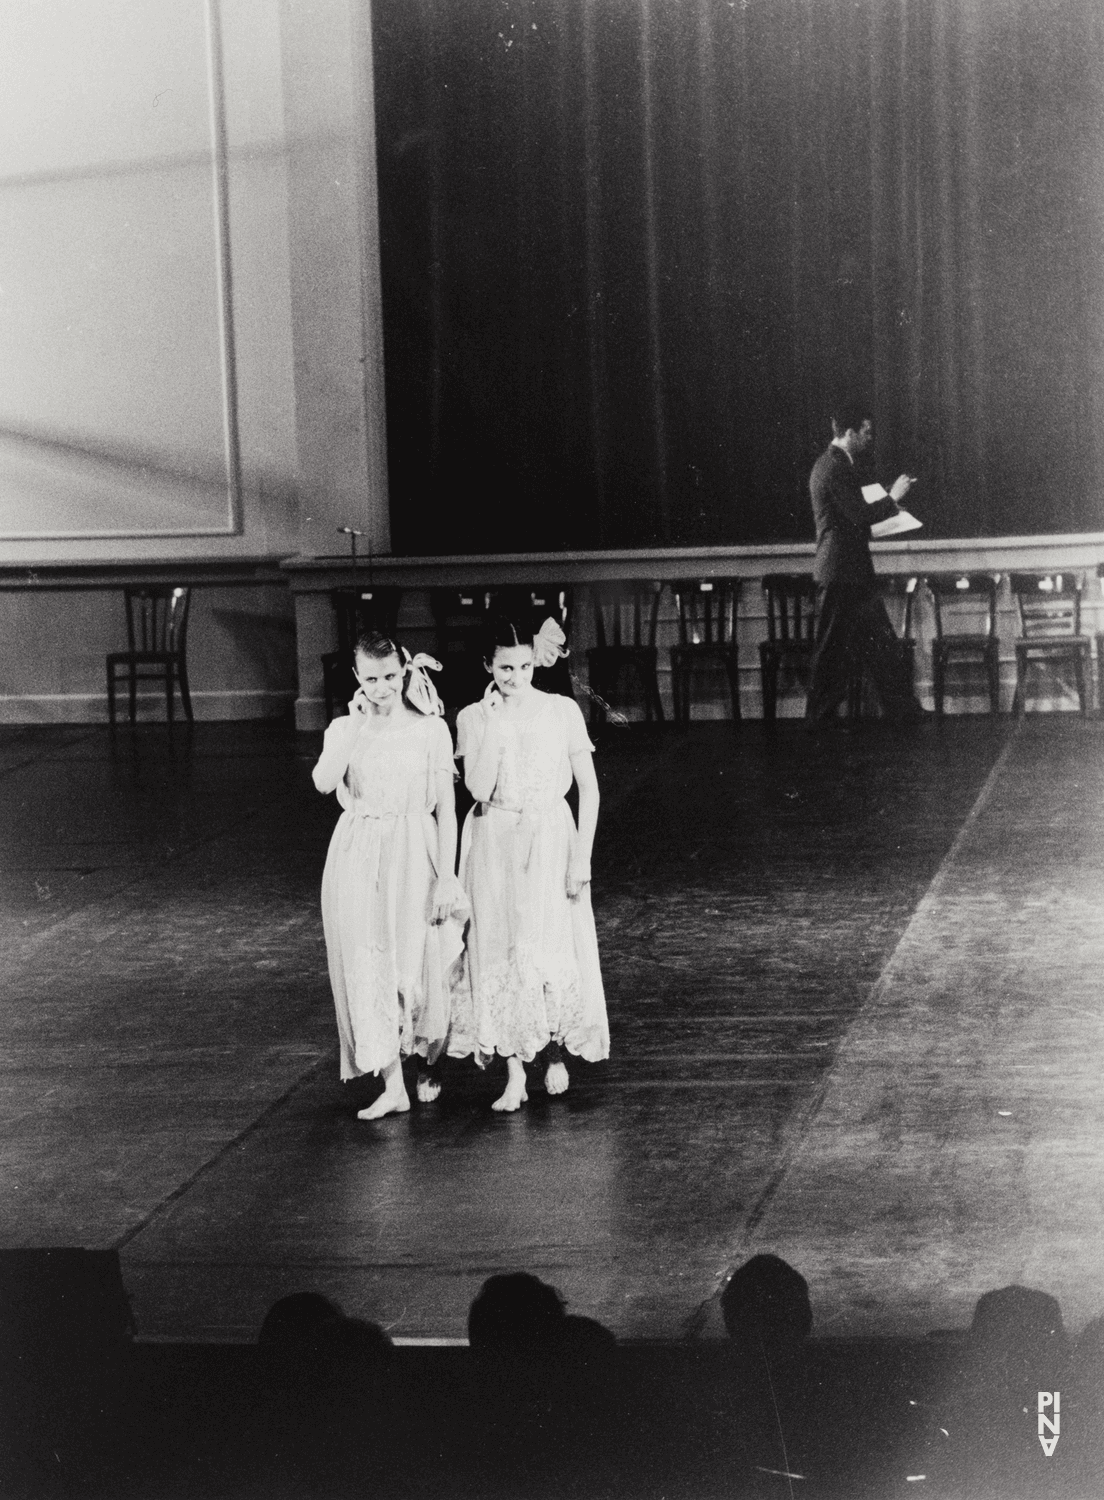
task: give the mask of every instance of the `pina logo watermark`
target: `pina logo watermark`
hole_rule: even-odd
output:
[[[1051,1392],[1039,1391],[1037,1403],[1038,1421],[1038,1434],[1044,1453],[1048,1457],[1053,1455],[1060,1433],[1060,1391]],[[1051,1416],[1045,1415],[1049,1409]]]

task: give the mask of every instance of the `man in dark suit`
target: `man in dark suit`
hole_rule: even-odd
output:
[[[811,726],[828,722],[846,699],[853,674],[865,668],[873,679],[887,718],[908,723],[925,715],[908,680],[905,655],[880,597],[869,549],[870,526],[894,515],[914,481],[908,474],[899,475],[886,498],[870,505],[864,500],[854,459],[869,449],[873,441],[873,418],[857,404],[841,404],[832,418],[833,440],[812,468],[810,487],[817,539],[814,575],[818,588],[818,617],[806,716]]]

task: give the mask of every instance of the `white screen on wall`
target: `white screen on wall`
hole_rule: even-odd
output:
[[[235,443],[228,283],[225,274],[228,229],[219,190],[221,145],[216,0],[4,0],[0,22],[0,537],[203,535],[237,530]]]

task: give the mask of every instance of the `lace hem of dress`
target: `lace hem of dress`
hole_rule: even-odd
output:
[[[486,1067],[496,1056],[507,1057],[515,1054],[525,1063],[531,1063],[551,1042],[555,1042],[572,1055],[589,1062],[604,1061],[609,1055],[603,1028],[596,1025],[588,1028],[581,1035],[577,1033],[562,1036],[550,1035],[530,1050],[522,1050],[512,1053],[504,1046],[499,1045],[489,1052],[477,1047],[474,1053],[453,1054],[450,1049],[449,1055],[472,1055],[478,1067]]]
[[[514,961],[479,971],[474,1000],[474,1035],[461,1043],[481,1061],[494,1056],[517,1056],[528,1063],[552,1041],[558,1042],[570,1052],[592,1062],[609,1055],[603,1026],[586,1004],[577,968],[572,965],[557,966],[557,972],[542,974],[535,964],[519,953]],[[451,1054],[458,1039],[454,1039],[449,1048]]]

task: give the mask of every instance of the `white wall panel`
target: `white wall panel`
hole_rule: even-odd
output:
[[[0,85],[0,534],[8,538],[224,533],[240,530],[228,229],[225,215],[222,68],[216,0],[6,0]]]

